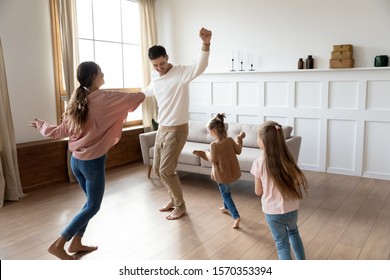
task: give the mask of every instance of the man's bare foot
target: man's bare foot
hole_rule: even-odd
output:
[[[186,208],[184,207],[177,207],[171,212],[172,213],[165,218],[168,220],[176,220],[181,218],[186,212]]]
[[[235,229],[239,228],[240,220],[240,218],[237,218],[234,223],[233,226],[234,230]]]
[[[160,208],[159,209],[160,212],[164,212],[172,210],[174,205],[172,201],[171,201],[164,206]]]
[[[76,256],[74,256],[67,254],[64,248],[65,243],[64,240],[61,240],[61,237],[55,241],[48,249],[48,252],[62,260],[76,260]]]
[[[222,213],[224,213],[229,214],[229,210],[224,207],[221,207],[219,208]]]

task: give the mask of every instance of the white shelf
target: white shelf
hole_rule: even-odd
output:
[[[215,72],[204,72],[204,74],[258,74],[279,73],[304,73],[315,72],[313,73],[320,72],[338,72],[359,71],[388,71],[390,70],[390,66],[386,66],[388,67],[376,67],[354,68],[348,68],[326,69],[293,69],[277,70],[251,71],[247,70],[243,71],[235,70],[237,71]]]

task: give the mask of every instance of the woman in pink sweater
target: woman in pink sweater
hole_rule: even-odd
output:
[[[71,168],[79,184],[86,196],[87,201],[81,210],[63,231],[58,239],[49,247],[48,251],[60,259],[69,260],[74,260],[77,256],[68,254],[64,248],[66,242],[72,240],[68,248],[69,253],[88,252],[96,250],[97,246],[84,246],[81,241],[90,219],[99,211],[105,188],[105,164],[107,151],[118,142],[121,136],[123,122],[126,118],[128,113],[135,110],[145,99],[145,95],[141,92],[133,93],[99,90],[104,83],[104,75],[99,66],[93,62],[82,62],[77,69],[77,78],[80,85],[72,95],[62,121],[61,125],[51,125],[42,120],[38,119],[29,122],[29,126],[38,129],[42,135],[52,138],[60,138],[69,137],[68,143],[69,149],[72,153],[71,162]]]

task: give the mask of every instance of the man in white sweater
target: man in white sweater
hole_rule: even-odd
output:
[[[169,211],[174,210],[166,217],[169,221],[181,218],[186,212],[186,208],[181,186],[180,180],[176,172],[178,159],[186,141],[188,134],[189,106],[189,83],[194,79],[204,72],[208,64],[210,45],[210,41],[212,36],[212,32],[204,28],[200,28],[199,35],[202,41],[202,49],[198,61],[191,65],[173,65],[168,62],[169,58],[164,47],[157,45],[151,47],[148,52],[148,56],[153,66],[154,70],[152,71],[151,82],[143,91],[146,96],[150,96],[155,95],[159,109],[158,116],[159,127],[156,138],[153,167],[154,172],[159,177],[169,193],[170,199],[168,203],[159,209],[161,211]]]

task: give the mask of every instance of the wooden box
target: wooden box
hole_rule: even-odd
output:
[[[329,68],[333,69],[336,68],[353,68],[354,66],[354,59],[330,59],[329,62]]]
[[[331,54],[331,59],[352,59],[353,57],[353,52],[347,51],[332,51]]]
[[[333,51],[352,52],[353,50],[353,45],[349,44],[344,44],[346,45],[333,45]]]

